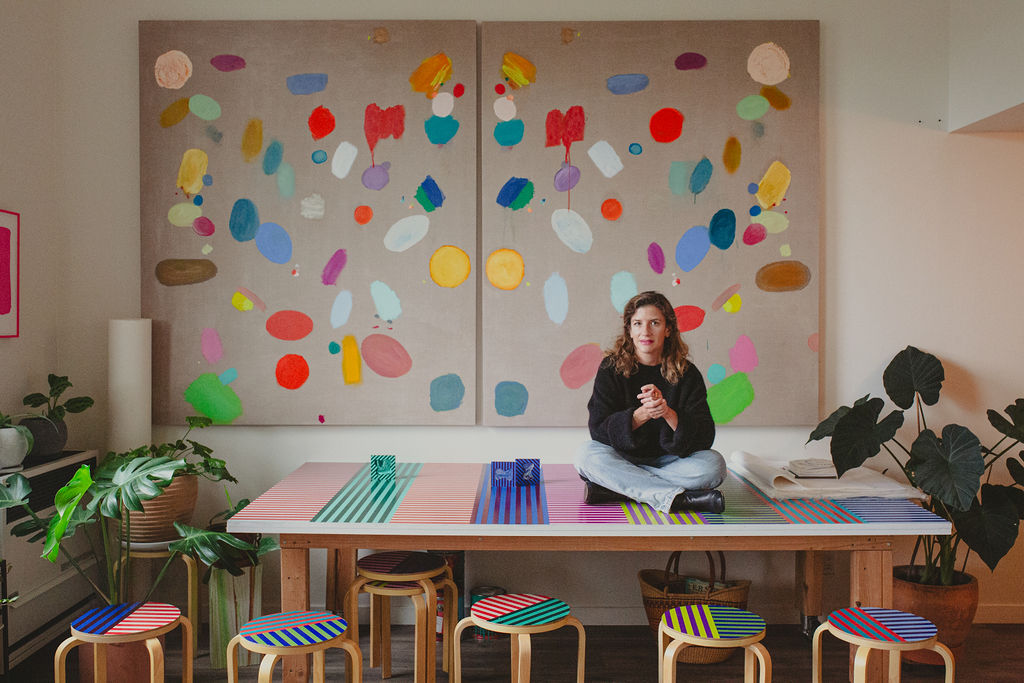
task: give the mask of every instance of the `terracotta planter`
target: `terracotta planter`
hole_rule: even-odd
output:
[[[938,627],[938,640],[951,649],[955,658],[959,659],[978,606],[979,596],[978,582],[972,575],[956,572],[956,580],[963,582],[948,586],[919,584],[906,579],[913,576],[914,567],[904,565],[894,567],[893,605],[895,609],[912,613],[932,621]],[[902,653],[904,660],[927,664],[942,665],[943,661],[939,655],[930,651],[917,650]]]
[[[173,525],[175,521],[185,524],[190,524],[197,498],[198,479],[195,475],[175,477],[170,485],[165,488],[162,494],[153,499],[143,502],[144,513],[129,511],[130,527],[130,540],[134,543],[148,543],[175,540],[179,538]]]

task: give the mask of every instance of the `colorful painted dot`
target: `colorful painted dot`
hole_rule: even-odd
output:
[[[760,206],[754,205],[749,209],[749,215],[753,217],[757,216],[761,214],[762,210]]]
[[[325,422],[325,416],[321,414],[319,415],[318,416],[318,420],[320,424],[324,424]]]
[[[633,155],[639,155],[643,152],[643,148],[641,144],[636,142],[634,142],[629,144],[628,149],[629,153]]]
[[[208,187],[213,185],[213,177],[209,174],[205,174],[202,179],[203,185]]]
[[[373,217],[373,210],[370,206],[364,205],[360,205],[354,210],[353,215],[356,222],[360,225],[366,225]]]
[[[197,195],[193,198],[193,202],[195,206],[202,206],[204,199],[202,195]]]
[[[601,206],[601,215],[607,220],[614,221],[621,217],[623,210],[621,202],[614,198],[609,198],[604,201]]]
[[[326,151],[322,150],[315,150],[311,156],[313,162],[319,164],[326,162],[328,158]]]
[[[722,365],[718,363],[714,363],[708,367],[707,374],[707,379],[710,384],[716,384],[722,381],[727,375],[727,369]]]
[[[329,352],[333,355],[340,353],[341,347],[339,343],[335,341],[331,341],[328,347]]]
[[[461,83],[457,83],[453,88],[453,96],[457,98],[462,97],[465,91],[465,86]]]
[[[494,90],[496,94],[501,95],[505,94],[506,90],[506,86],[501,83],[495,84]]]
[[[756,194],[759,188],[758,183],[752,182],[747,185],[747,190],[749,194]]]

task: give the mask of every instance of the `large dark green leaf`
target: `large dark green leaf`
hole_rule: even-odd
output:
[[[1024,519],[1024,490],[1012,487],[1006,487],[1006,492],[1017,509],[1018,517],[1020,519]]]
[[[851,408],[848,406],[841,406],[824,420],[820,422],[810,435],[806,443],[828,437],[832,436],[835,426],[838,422]],[[854,404],[855,406],[860,405],[868,401],[871,395],[866,395],[858,399]]]
[[[1018,398],[1015,403],[1005,408],[1004,412],[1010,417],[1009,421],[994,410],[988,410],[987,413],[990,424],[1001,433],[1009,437],[1018,441],[1024,441],[1024,398]]]
[[[31,491],[31,487],[27,478],[20,474],[16,473],[7,478],[6,482],[0,482],[0,509],[4,509],[25,504],[28,502],[28,496]]]
[[[243,574],[240,565],[257,565],[257,548],[229,533],[198,529],[175,522],[174,526],[181,539],[170,544],[168,549],[196,557],[208,565],[218,564],[229,571],[233,575],[237,576]]]
[[[911,456],[907,466],[911,472],[913,484],[926,493],[935,497],[954,510],[961,511],[969,509],[977,494],[985,467],[979,440],[968,428],[951,423],[943,428],[941,440],[930,430],[923,430],[911,446]]]
[[[60,544],[64,540],[66,531],[80,500],[89,489],[93,483],[88,465],[81,465],[70,481],[57,492],[54,499],[56,515],[51,521],[47,531],[46,540],[42,556],[52,562],[56,562]]]
[[[981,502],[975,501],[968,511],[954,514],[953,522],[959,535],[972,551],[976,552],[993,572],[998,563],[1014,545],[1018,532],[1019,519],[1015,505],[1007,494],[1005,486],[985,484],[981,490]]]
[[[933,355],[922,351],[912,346],[908,346],[894,357],[883,373],[883,385],[889,397],[896,405],[905,410],[913,405],[915,393],[920,395],[924,405],[934,405],[938,400],[942,382],[944,378],[944,371],[940,361]]]
[[[1007,470],[1017,484],[1024,485],[1024,466],[1022,466],[1021,462],[1015,458],[1009,457],[1006,462]],[[1024,452],[1021,452],[1020,457],[1024,458]]]
[[[185,467],[185,461],[181,459],[139,457],[121,464],[111,475],[110,479],[97,482],[95,497],[102,515],[109,518],[120,518],[120,509],[121,505],[130,510],[143,511],[141,501],[152,499],[159,495],[170,482],[176,472]]]
[[[72,398],[65,402],[64,406],[68,413],[80,413],[94,405],[94,400],[90,397],[83,396]]]
[[[885,402],[880,398],[872,398],[866,402],[852,407],[836,422],[832,435],[830,451],[839,476],[847,471],[863,464],[865,460],[879,453],[882,444],[893,438],[903,422],[903,413],[895,410],[878,423],[878,419]]]

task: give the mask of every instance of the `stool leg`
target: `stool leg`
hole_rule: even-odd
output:
[[[426,611],[425,600],[422,594],[411,596],[415,609],[414,646],[414,683],[427,683],[427,646],[425,636],[425,623]]]
[[[945,663],[946,674],[945,675],[945,683],[953,683],[955,676],[955,661],[952,653],[950,649],[940,642],[936,642],[931,649],[941,655]]]
[[[341,642],[339,646],[347,652],[348,656],[348,679],[350,683],[362,683],[362,655],[358,645],[349,638]]]
[[[380,654],[381,640],[381,634],[380,615],[382,596],[370,593],[369,598],[369,620],[370,642],[370,666],[373,668],[379,667],[381,658]],[[388,676],[384,676],[382,671],[382,677],[386,678]]]
[[[860,645],[856,651],[854,661],[854,673],[853,677],[854,683],[867,683],[866,670],[868,660],[871,652],[871,647],[864,645]]]
[[[449,577],[443,583],[445,609],[442,621],[442,670],[450,673],[451,663],[451,639],[458,607],[457,587]]]
[[[382,678],[391,678],[392,668],[391,615],[391,601],[389,596],[379,596],[378,607],[378,628],[374,633],[378,640],[378,657],[381,669]]]
[[[146,647],[149,652],[150,660],[150,677],[151,683],[163,683],[164,679],[164,661],[163,650],[158,638],[148,638],[145,642]]]
[[[518,683],[519,679],[519,652],[520,642],[516,635],[517,634],[509,634],[510,644],[511,676],[511,683]]]
[[[577,683],[584,683],[585,665],[585,631],[581,622],[575,617],[569,616],[567,622],[575,627],[578,631],[578,655],[577,678]]]
[[[452,654],[453,662],[451,683],[461,683],[461,636],[465,629],[474,624],[472,617],[466,617],[459,621],[454,630],[452,640],[452,646],[453,650]]]
[[[241,639],[241,635],[235,635],[229,642],[226,653],[227,665],[227,683],[238,683],[238,671],[237,650]]]
[[[80,645],[85,644],[85,641],[80,640],[72,636],[63,641],[56,650],[54,658],[54,679],[55,683],[66,683],[66,660],[68,655],[72,649]]]
[[[274,654],[265,654],[262,659],[261,662],[258,675],[258,683],[272,683],[272,675],[275,664],[280,657]]]
[[[320,649],[313,652],[313,679],[314,683],[326,683],[326,649]]]
[[[663,624],[659,624],[658,637],[658,683],[664,683],[664,670],[663,661],[667,647],[671,639],[666,632]]]
[[[531,661],[532,651],[530,635],[527,633],[513,634],[509,637],[514,638],[518,641],[518,645],[517,649],[518,653],[518,677],[512,680],[516,683],[529,683],[531,674]]]
[[[107,679],[106,652],[106,645],[99,643],[93,643],[94,657],[94,677],[93,679],[95,683],[106,683]]]
[[[823,634],[829,630],[829,625],[827,621],[818,626],[815,631],[812,638],[812,683],[821,683],[822,673],[822,646]]]
[[[676,661],[680,650],[690,645],[682,640],[674,640],[666,647],[664,655],[660,663],[662,670],[662,679],[663,683],[676,683]]]
[[[199,612],[199,580],[197,563],[194,558],[189,555],[182,553],[180,556],[186,565],[187,571],[187,619],[198,627],[192,632],[192,652],[195,653],[198,649],[198,628],[201,618]]]
[[[425,596],[425,602],[422,620],[424,635],[426,683],[435,683],[436,673],[436,628],[435,624],[437,607],[436,589],[432,579],[423,579],[418,582],[424,590]]]
[[[772,661],[770,655],[765,647],[760,643],[755,643],[748,646],[748,650],[753,651],[760,665],[759,683],[771,683],[772,679]],[[750,682],[753,683],[753,678]]]
[[[182,655],[183,659],[182,674],[183,683],[191,683],[193,676],[193,659],[196,652],[193,648],[196,636],[191,620],[185,617],[179,617],[179,624],[182,629]]]
[[[901,679],[901,652],[898,650],[890,650],[888,653],[889,663],[888,667],[889,673],[889,683],[900,683]]]

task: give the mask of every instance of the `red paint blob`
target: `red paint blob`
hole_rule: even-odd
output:
[[[753,223],[748,225],[743,234],[742,239],[743,243],[747,245],[755,245],[766,239],[767,231],[764,225],[757,223]]]
[[[549,111],[546,118],[546,147],[555,146],[561,144],[566,147],[567,153],[572,142],[584,140],[585,116],[583,108],[577,104],[568,108],[564,116],[560,110],[554,109]]]
[[[371,154],[371,158],[377,142],[381,139],[389,137],[399,140],[404,132],[404,123],[405,111],[403,105],[395,105],[382,110],[375,102],[366,106],[364,114],[364,132]]]
[[[373,211],[371,207],[366,205],[359,205],[354,211],[353,215],[356,222],[360,225],[366,225],[373,217]]]
[[[684,118],[683,114],[679,110],[672,108],[663,108],[654,114],[651,118],[649,124],[650,132],[653,139],[657,142],[667,143],[675,140],[681,135]]]
[[[601,213],[604,218],[611,221],[614,221],[621,217],[623,210],[621,203],[617,199],[609,198],[604,201],[601,206]]]
[[[192,226],[195,233],[200,236],[207,237],[211,235],[215,232],[215,227],[212,221],[208,217],[200,216],[195,219]]]
[[[322,106],[318,106],[310,115],[308,121],[308,126],[314,140],[318,140],[323,138],[330,134],[335,128],[336,123],[334,114],[328,109]]]
[[[457,83],[453,88],[453,95],[456,99],[462,97],[465,91],[465,86],[461,83]]]
[[[573,350],[565,359],[560,368],[560,376],[565,386],[570,389],[577,389],[585,385],[594,378],[603,357],[603,352],[598,344],[589,343],[580,346]]]
[[[303,385],[309,376],[309,367],[307,362],[301,355],[295,354],[287,354],[278,361],[275,371],[277,383],[284,388],[291,390],[297,389]]]
[[[684,333],[696,329],[703,323],[706,314],[704,310],[696,306],[688,305],[683,305],[674,309],[676,315],[679,332]]]
[[[399,377],[407,373],[412,368],[412,359],[400,342],[384,334],[371,334],[364,339],[360,349],[363,359],[368,367],[380,376],[391,378]]]
[[[273,314],[267,319],[266,328],[269,334],[275,338],[286,341],[294,341],[304,338],[313,331],[313,321],[307,314],[293,310],[282,310]]]
[[[505,94],[506,90],[506,86],[502,83],[499,83],[494,86],[494,90],[496,94],[501,95]]]

